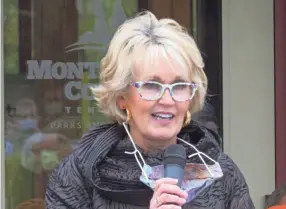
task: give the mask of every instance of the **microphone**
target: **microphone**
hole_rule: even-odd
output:
[[[164,153],[164,158],[163,162],[164,166],[164,177],[173,178],[178,180],[178,186],[181,187],[182,182],[184,174],[184,170],[186,163],[186,152],[185,148],[181,145],[177,144],[173,144],[173,145],[168,146]]]

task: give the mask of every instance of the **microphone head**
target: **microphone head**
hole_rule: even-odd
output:
[[[164,153],[164,159],[163,161],[164,165],[171,164],[175,164],[179,165],[183,167],[185,167],[186,161],[186,151],[184,147],[182,145],[178,144],[173,144],[169,146],[168,146]]]

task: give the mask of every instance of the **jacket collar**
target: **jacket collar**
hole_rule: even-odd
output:
[[[141,205],[147,204],[152,195],[152,191],[148,188],[141,190],[128,189],[117,191],[111,189],[103,186],[101,180],[98,166],[104,159],[112,149],[116,146],[119,141],[124,139],[127,135],[123,125],[116,123],[112,124],[107,124],[96,127],[83,136],[80,146],[76,149],[78,161],[78,165],[83,176],[85,176],[88,184],[92,184],[99,191],[106,196],[121,202],[126,201],[126,195],[132,197],[128,201],[132,199],[137,200],[131,204],[137,203]],[[220,151],[218,144],[216,142],[216,137],[207,130],[193,121],[187,126],[182,129],[178,136],[182,138],[197,147],[199,151],[203,152],[216,160]],[[145,197],[145,200],[139,203],[139,201],[136,194],[141,194],[138,196]],[[188,149],[189,154],[195,150]],[[201,160],[197,159],[197,163]],[[124,196],[125,198],[119,198]]]

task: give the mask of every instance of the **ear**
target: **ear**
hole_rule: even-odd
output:
[[[116,101],[118,106],[119,106],[119,108],[123,110],[124,109],[126,109],[127,105],[127,101],[125,97],[123,96],[119,96]]]

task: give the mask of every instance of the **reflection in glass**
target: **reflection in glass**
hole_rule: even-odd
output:
[[[75,148],[80,137],[91,127],[109,121],[99,113],[91,95],[89,87],[97,83],[98,79],[99,62],[106,51],[109,42],[114,32],[120,24],[137,11],[137,0],[82,0],[68,1],[60,0],[26,1],[4,0],[4,8],[4,28],[5,72],[4,76],[5,84],[5,137],[6,209],[14,209],[18,207],[37,208],[43,208],[45,189],[50,173],[60,161],[70,153]]]

